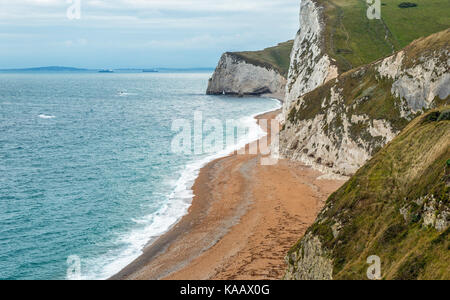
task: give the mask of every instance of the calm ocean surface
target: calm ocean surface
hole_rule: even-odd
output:
[[[239,119],[242,124],[256,127],[250,116],[280,107],[277,101],[268,99],[215,97],[204,95],[210,73],[150,73],[136,74],[58,73],[0,74],[0,279],[67,279],[67,257],[75,255],[81,259],[81,276],[87,279],[104,279],[116,273],[139,255],[143,246],[152,238],[159,236],[187,212],[192,196],[190,189],[200,167],[215,157],[222,156],[226,152],[194,156],[171,153],[171,143],[177,132],[172,131],[172,120],[187,119],[193,123],[194,111],[202,111],[204,118]]]

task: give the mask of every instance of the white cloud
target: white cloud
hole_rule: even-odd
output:
[[[64,0],[0,0],[0,43],[4,46],[0,51],[0,67],[6,63],[1,57],[8,57],[8,63],[14,64],[13,57],[20,63],[24,55],[32,58],[40,53],[52,66],[53,57],[68,53],[76,61],[77,56],[82,62],[87,57],[117,60],[121,59],[138,60],[145,56],[139,49],[146,49],[150,60],[154,58],[154,53],[177,50],[182,61],[182,51],[198,51],[200,57],[207,54],[209,61],[215,61],[223,51],[254,50],[293,38],[298,28],[299,0],[81,0],[81,20],[68,20],[66,12],[71,4]],[[173,52],[167,64],[172,62]],[[163,63],[160,58],[155,64]],[[28,53],[28,49],[33,49],[33,53]]]
[[[84,39],[80,38],[82,39],[72,40],[66,40],[64,43],[65,46],[67,47],[82,46],[86,46],[88,43],[89,42],[85,39]]]
[[[80,0],[82,5],[82,10],[88,14],[92,12],[108,15],[114,12],[116,14],[123,14],[123,12],[132,12],[136,13],[166,11],[187,12],[185,13],[195,12],[199,13],[204,12],[214,13],[235,12],[272,12],[276,9],[292,8],[298,6],[298,0]],[[64,0],[0,0],[1,13],[5,17],[10,16],[17,17],[20,15],[25,18],[30,16],[34,17],[42,14],[43,17],[48,17],[50,13],[55,13],[59,10],[69,7],[71,4]]]

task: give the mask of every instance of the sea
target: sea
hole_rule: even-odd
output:
[[[278,100],[252,97],[207,96],[205,92],[212,72],[199,72],[121,73],[72,72],[0,72],[0,279],[106,279],[118,272],[141,254],[144,247],[166,232],[187,213],[193,197],[192,186],[202,166],[264,135],[254,119],[254,115],[280,108]],[[191,124],[190,132],[195,132],[195,116],[200,116],[200,125],[214,119],[214,124],[226,124],[226,120],[235,120],[247,134],[236,134],[241,130],[223,130],[224,141],[231,140],[235,141],[207,151],[189,151],[185,143],[183,152],[173,150],[182,130],[176,124]],[[207,139],[210,129],[200,133],[202,138]],[[195,148],[194,133],[190,145]]]

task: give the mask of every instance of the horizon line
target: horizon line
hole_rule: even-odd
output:
[[[10,71],[29,70],[50,69],[59,70],[57,69],[66,70],[92,71],[103,70],[191,70],[195,69],[200,70],[212,70],[216,67],[116,67],[112,68],[108,67],[102,67],[96,68],[98,67],[90,68],[79,67],[67,66],[50,66],[27,67],[11,68],[0,68],[0,71]]]

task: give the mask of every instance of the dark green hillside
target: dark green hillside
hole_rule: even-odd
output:
[[[445,106],[427,113],[415,119],[394,140],[381,150],[340,189],[329,198],[325,208],[308,232],[319,238],[325,251],[333,264],[333,279],[366,279],[367,258],[372,255],[380,256],[382,265],[382,278],[387,279],[450,279],[450,271],[448,263],[450,259],[449,219],[450,215],[449,189],[450,185],[450,106]],[[301,251],[298,243],[289,254]],[[337,236],[333,233],[333,227],[339,229]]]

